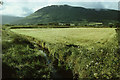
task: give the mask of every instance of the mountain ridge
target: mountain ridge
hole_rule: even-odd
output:
[[[0,15],[2,18],[2,24],[12,24],[10,23],[15,22],[19,20],[23,19],[23,17],[14,16],[6,15]]]
[[[105,9],[96,10],[94,9],[90,9],[82,7],[75,7],[67,5],[54,5],[50,6],[44,7],[36,11],[32,14],[26,17],[17,23],[20,24],[36,24],[43,23],[58,22],[66,22],[66,23],[70,22],[74,22],[78,21],[77,22],[81,21],[86,20],[90,22],[99,22],[110,21],[115,20],[113,21],[118,21],[118,15],[119,11],[115,10]]]

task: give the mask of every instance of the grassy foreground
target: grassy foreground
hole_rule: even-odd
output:
[[[33,44],[29,42],[30,41],[25,38],[16,34],[15,34],[8,30],[10,29],[4,28],[6,29],[2,30],[2,79],[15,79],[19,78],[17,79],[24,78],[51,78],[49,77],[50,75],[50,70],[46,64],[46,59],[43,55],[42,57],[42,52],[41,52],[35,48]]]
[[[11,31],[15,32],[15,33],[24,35],[27,39],[28,37],[31,42],[33,40],[35,43],[41,45],[41,46],[49,51],[49,56],[54,64],[64,68],[66,68],[66,70],[72,70],[74,78],[78,78],[80,79],[87,78],[91,79],[96,78],[100,79],[107,78],[107,79],[116,78],[120,77],[120,67],[119,69],[120,64],[120,60],[118,48],[118,41],[116,35],[115,28],[47,28],[45,29],[11,29]]]

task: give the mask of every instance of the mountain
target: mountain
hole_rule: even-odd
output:
[[[9,23],[13,22],[23,19],[23,17],[11,16],[7,15],[0,15],[1,16],[2,16],[2,24],[11,24]]]
[[[120,13],[120,12],[116,10],[104,9],[97,10],[95,9],[89,9],[81,7],[75,7],[67,5],[54,5],[50,6],[44,7],[38,10],[32,14],[26,17],[18,22],[16,23],[21,24],[34,24],[43,23],[58,22],[77,22],[86,20],[90,22],[99,22],[110,21],[114,21],[112,20],[117,21],[118,19],[118,13]]]

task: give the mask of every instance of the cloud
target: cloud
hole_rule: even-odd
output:
[[[86,2],[80,5],[83,5],[85,7],[90,8],[103,9],[114,9],[118,10],[118,2]]]
[[[4,0],[2,1],[9,2],[118,2],[120,0],[67,0],[69,1],[63,0],[44,0],[46,1],[40,0]]]
[[[100,9],[104,9],[105,7],[104,2],[81,2],[77,3],[78,5],[76,6],[83,6],[81,7],[91,8]]]
[[[100,2],[96,2],[93,4],[93,8],[94,7],[97,9],[104,9],[105,8],[103,4]]]
[[[27,16],[35,11],[33,9],[34,7],[29,5],[32,3],[24,2],[15,2],[9,3],[11,2],[7,2],[3,4],[5,5],[2,6],[2,8],[0,8],[0,13],[1,11],[3,15],[7,15],[18,16]]]
[[[22,9],[23,13],[22,15],[25,16],[27,16],[31,14],[32,12],[33,14],[33,10],[27,7],[23,7]]]

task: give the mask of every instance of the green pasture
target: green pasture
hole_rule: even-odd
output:
[[[69,44],[80,45],[84,46],[93,45],[106,44],[104,43],[109,42],[114,41],[112,40],[116,38],[115,37],[116,33],[115,28],[41,28],[43,29],[37,28],[33,28],[35,29],[11,29],[11,31],[15,32],[15,33],[24,35],[31,36],[39,40],[41,40],[45,42],[54,43],[54,44],[57,43]]]

